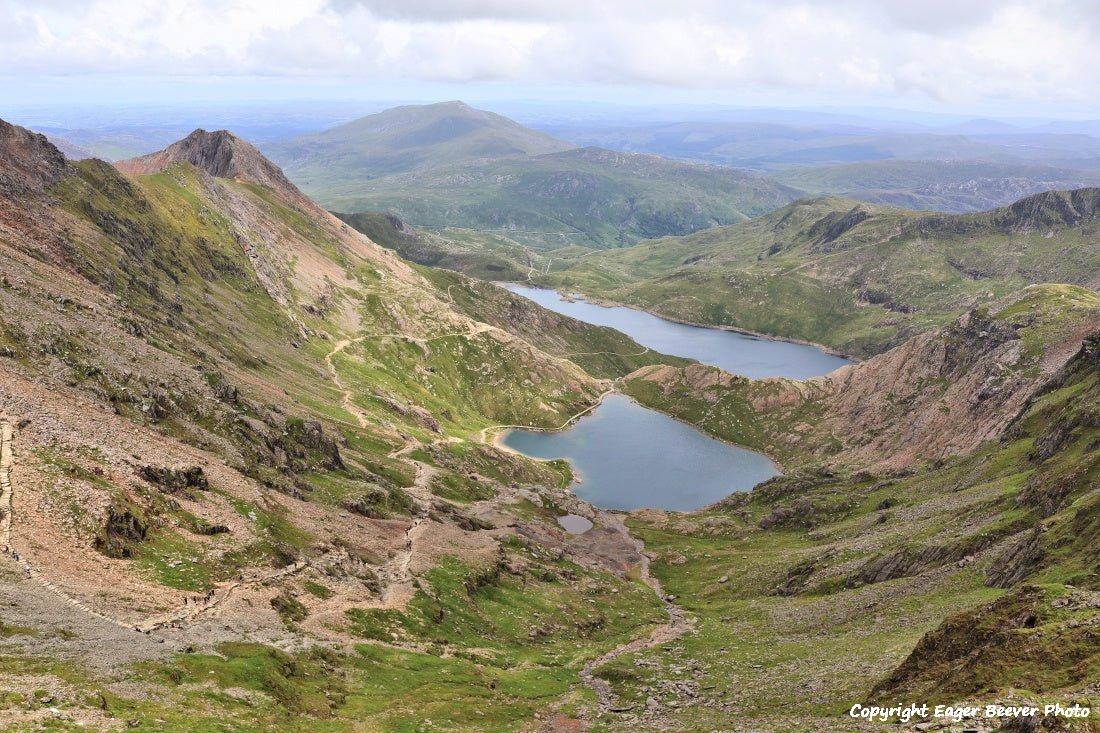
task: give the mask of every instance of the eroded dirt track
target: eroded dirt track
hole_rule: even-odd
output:
[[[650,561],[644,550],[644,543],[629,533],[629,531],[615,515],[605,511],[603,521],[616,525],[618,530],[631,540],[641,558],[639,569],[641,579],[650,587],[664,605],[669,621],[654,628],[648,636],[627,642],[605,654],[586,663],[580,673],[581,680],[599,695],[600,712],[613,712],[617,702],[608,682],[594,675],[594,670],[615,660],[622,656],[647,648],[658,646],[674,640],[692,628],[693,622],[673,600],[665,594],[658,579],[650,573],[649,565]]]

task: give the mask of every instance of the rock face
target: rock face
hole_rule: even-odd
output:
[[[849,455],[866,461],[890,455],[890,466],[903,466],[916,460],[964,454],[1002,433],[1050,375],[1065,365],[1078,348],[1083,335],[1100,326],[1100,311],[1095,294],[1085,290],[1059,286],[1032,286],[987,308],[974,309],[943,329],[916,337],[888,353],[858,365],[846,367],[816,381],[829,405],[831,427],[852,432]]]
[[[66,157],[42,135],[0,120],[0,192],[6,196],[25,194],[29,192],[40,192],[56,184],[67,169]]]
[[[210,132],[198,128],[187,137],[158,152],[127,160],[116,162],[115,167],[121,172],[128,175],[144,175],[158,173],[172,163],[186,161],[217,178],[228,178],[272,188],[294,203],[312,210],[316,207],[284,174],[280,168],[269,161],[254,147],[227,130]]]

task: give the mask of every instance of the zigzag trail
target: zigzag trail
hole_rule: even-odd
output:
[[[125,629],[147,633],[173,624],[189,621],[206,612],[214,609],[229,597],[233,590],[243,585],[255,583],[262,583],[297,572],[308,565],[307,561],[299,561],[272,573],[252,578],[240,579],[222,587],[201,602],[188,603],[170,612],[150,617],[139,623],[128,623],[99,612],[73,597],[47,579],[37,570],[28,565],[30,577],[71,605],[99,619]],[[11,479],[13,430],[9,422],[4,421],[0,423],[0,544],[10,547],[13,521],[13,486]]]

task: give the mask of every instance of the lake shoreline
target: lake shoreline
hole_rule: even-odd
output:
[[[757,338],[817,348],[827,355],[845,359],[857,364],[862,362],[861,358],[841,352],[829,346],[803,339],[778,335],[767,334],[733,326],[699,323],[665,315],[631,304],[623,303],[581,293],[564,293],[556,288],[544,287],[532,284],[528,281],[496,281],[497,286],[512,285],[554,292],[570,302],[579,300],[594,305],[605,307],[621,307],[647,314],[656,318],[682,325],[711,330],[729,332]]]

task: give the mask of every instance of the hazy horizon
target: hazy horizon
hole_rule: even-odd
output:
[[[456,99],[495,111],[504,105],[713,106],[720,108],[903,111],[915,120],[943,114],[956,118],[1075,120],[1099,118],[1100,80],[1083,71],[1100,59],[1100,9],[1056,1],[951,3],[941,0],[915,8],[906,2],[861,0],[738,2],[735,6],[713,0],[689,0],[676,4],[612,1],[599,7],[568,0],[549,5],[532,1],[460,0],[306,0],[294,3],[233,0],[217,4],[174,1],[144,7],[119,0],[29,2],[0,0],[9,22],[0,35],[5,60],[0,117],[47,110],[284,104],[300,101],[378,110],[395,103],[426,103]]]

